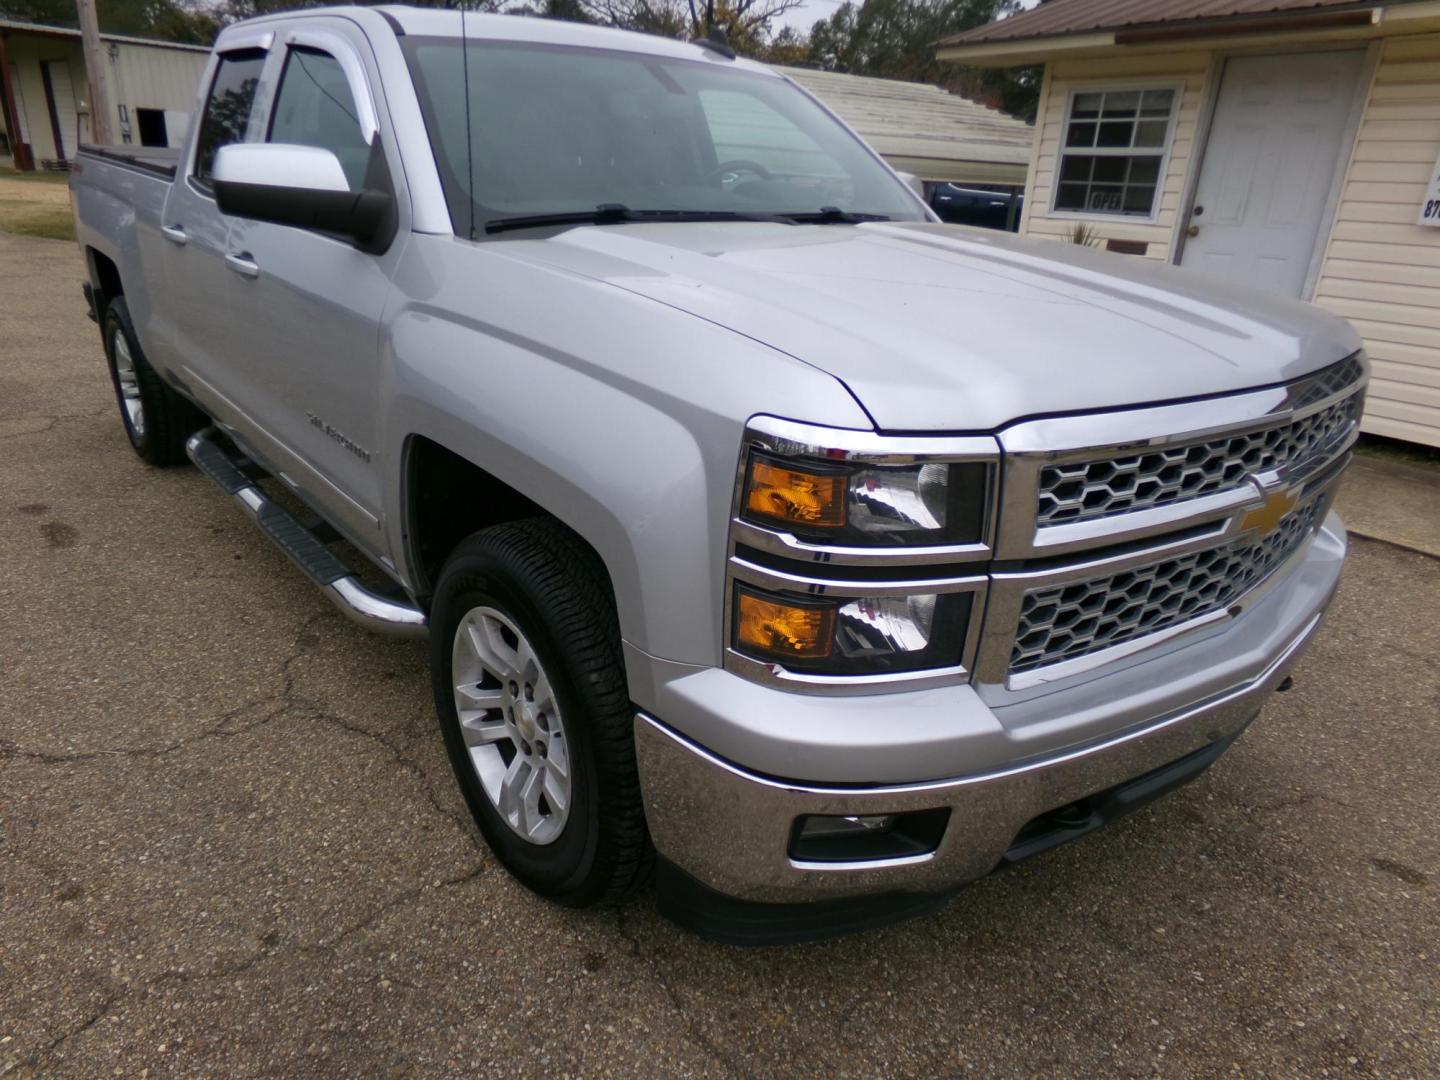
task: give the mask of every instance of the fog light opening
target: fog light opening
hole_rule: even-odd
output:
[[[938,848],[950,815],[949,807],[930,810],[883,815],[808,815],[797,818],[792,829],[789,854],[792,861],[806,863],[852,863],[927,856]]]

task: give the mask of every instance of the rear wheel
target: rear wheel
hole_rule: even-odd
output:
[[[124,430],[137,455],[151,465],[166,466],[183,462],[186,458],[184,446],[187,438],[204,423],[204,417],[195,406],[164,384],[148,363],[136,337],[125,299],[121,295],[107,304],[102,325],[104,347]]]
[[[538,519],[494,526],[458,544],[441,573],[430,615],[432,675],[437,710],[455,775],[481,831],[498,858],[529,888],[562,904],[579,907],[620,899],[642,882],[652,862],[635,761],[632,712],[623,672],[617,623],[607,577],[595,554],[558,521]]]

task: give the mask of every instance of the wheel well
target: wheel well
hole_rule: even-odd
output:
[[[459,542],[476,531],[499,523],[532,517],[548,516],[546,511],[512,487],[447,448],[421,435],[409,439],[406,472],[406,516],[409,548],[419,577],[418,590],[427,597],[433,590],[446,558]]]
[[[114,262],[107,256],[93,248],[88,248],[88,253],[92,269],[92,283],[98,294],[96,307],[97,315],[103,315],[104,305],[111,299],[123,295],[123,287],[118,269]]]

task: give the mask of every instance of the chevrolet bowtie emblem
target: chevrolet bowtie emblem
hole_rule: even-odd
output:
[[[1294,508],[1298,500],[1298,496],[1294,491],[1283,490],[1270,493],[1262,506],[1248,512],[1241,521],[1241,531],[1257,529],[1263,534],[1270,534]]]

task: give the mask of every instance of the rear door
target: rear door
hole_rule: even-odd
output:
[[[227,284],[228,304],[243,318],[244,329],[222,344],[228,366],[241,373],[243,408],[263,423],[265,441],[257,450],[355,543],[373,554],[382,553],[381,472],[376,396],[382,312],[391,290],[390,277],[408,231],[402,208],[401,228],[386,253],[361,252],[347,239],[293,227],[237,218],[230,222],[229,257],[249,267],[248,276],[230,275]],[[265,107],[268,118],[264,141],[320,147],[337,155],[352,190],[380,188],[393,191],[401,169],[391,141],[379,129],[374,91],[379,76],[365,38],[344,19],[308,18],[303,29],[282,33],[272,70],[277,72],[274,94]]]
[[[268,36],[225,49],[215,59],[201,117],[188,156],[181,161],[160,222],[164,243],[167,296],[156,305],[168,309],[169,329],[180,380],[221,425],[232,431],[248,425],[236,398],[244,375],[227,364],[226,343],[240,325],[230,308],[229,289],[235,274],[226,264],[230,224],[216,207],[210,180],[219,147],[249,138],[252,112],[268,53]]]

